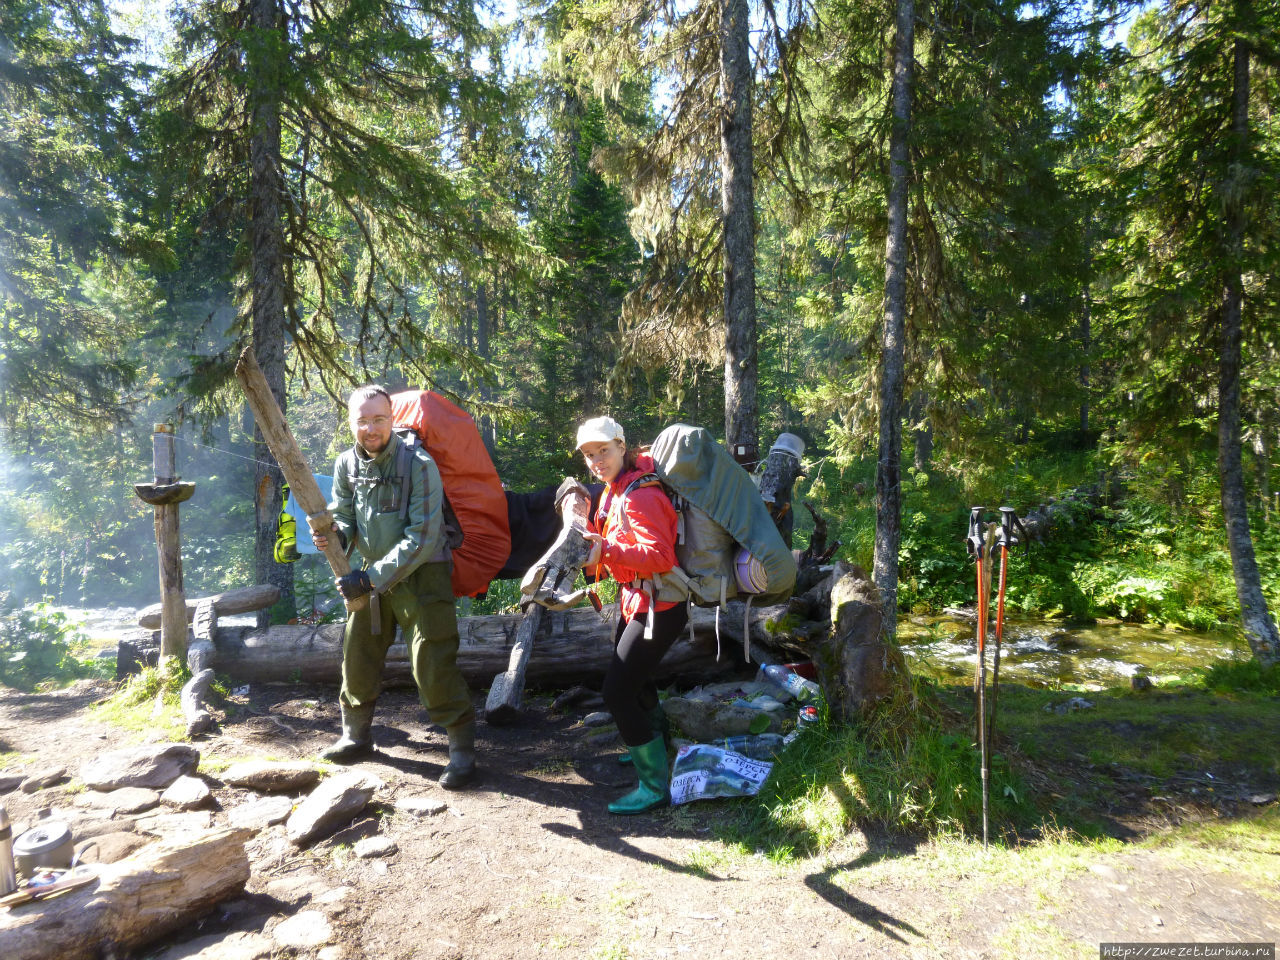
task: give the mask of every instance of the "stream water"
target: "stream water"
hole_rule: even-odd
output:
[[[1248,658],[1250,651],[1239,631],[1226,630],[1198,633],[1117,622],[1074,624],[1039,621],[1006,622],[1001,647],[1000,680],[1033,686],[1056,688],[1067,686],[1096,689],[1127,684],[1133,675],[1142,672],[1158,683],[1162,677],[1185,676],[1194,668],[1204,667],[1221,658]],[[973,678],[977,665],[975,622],[942,617],[903,617],[898,626],[899,641],[913,671],[942,680],[967,680]],[[988,676],[992,668],[994,641],[990,634],[987,643]]]
[[[1127,684],[1134,673],[1145,673],[1158,683],[1162,677],[1185,676],[1192,668],[1204,667],[1222,658],[1249,658],[1249,650],[1238,630],[1197,633],[1123,623],[1070,624],[1040,621],[1006,622],[1001,651],[1000,680],[1050,688],[1069,686],[1091,689]],[[913,671],[945,681],[965,681],[973,677],[977,662],[974,622],[948,617],[901,617],[898,628],[899,641]],[[89,638],[91,652],[113,650],[120,636],[136,626],[137,609],[58,607]],[[226,618],[226,622],[252,624],[251,614]],[[991,667],[994,640],[988,638],[988,671]]]

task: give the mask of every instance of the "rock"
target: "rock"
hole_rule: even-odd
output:
[[[327,918],[321,911],[305,910],[277,924],[271,931],[272,938],[280,945],[298,949],[318,947],[327,943],[333,936],[332,928]]]
[[[293,810],[293,802],[289,797],[281,796],[255,798],[231,808],[228,813],[228,820],[231,826],[260,830],[272,825],[284,822]]]
[[[604,711],[597,711],[588,714],[582,718],[581,722],[584,727],[598,727],[612,722],[613,718],[611,713]]]
[[[1139,692],[1150,690],[1154,688],[1154,684],[1150,677],[1143,674],[1135,674],[1130,681],[1132,690]]]
[[[81,839],[77,845],[77,851],[80,862],[105,864],[119,862],[153,841],[152,837],[134,832],[117,831],[100,835],[87,840]],[[77,829],[76,837],[82,836]]]
[[[154,960],[262,960],[271,956],[277,945],[270,939],[262,934],[251,932],[239,932],[234,934],[206,936],[172,947],[155,957]]]
[[[258,761],[245,761],[235,764],[227,770],[222,779],[228,784],[247,788],[262,792],[294,792],[309,789],[319,781],[319,771],[313,764],[304,761],[286,762]]]
[[[317,956],[317,960],[343,960],[347,955],[345,949],[339,945],[331,945],[325,947],[318,951]]]
[[[34,793],[42,789],[53,786],[63,781],[67,775],[66,768],[61,766],[53,766],[38,770],[20,781],[19,788],[23,793]]]
[[[550,712],[555,713],[560,712],[575,706],[586,708],[594,708],[602,705],[603,701],[599,694],[583,685],[573,687],[557,696],[551,705]]]
[[[139,813],[156,807],[160,801],[160,796],[156,791],[137,787],[123,787],[104,793],[87,793],[83,799],[86,804],[102,810],[109,810],[113,814],[130,814]]]
[[[418,816],[429,816],[441,813],[448,809],[448,804],[442,800],[424,797],[405,797],[395,799],[395,809]]]
[[[160,801],[181,811],[194,810],[209,804],[212,799],[212,794],[207,784],[199,778],[190,776],[182,776],[173,782],[160,797]]]
[[[125,787],[166,788],[181,776],[193,773],[198,766],[200,755],[198,750],[188,744],[174,743],[146,745],[109,752],[88,763],[81,771],[81,778],[89,788],[105,791]]]
[[[273,898],[292,907],[314,899],[327,892],[328,886],[324,879],[313,873],[304,873],[285,877],[271,881],[266,885],[265,892]]]
[[[0,795],[6,794],[14,790],[19,788],[24,781],[25,777],[19,773],[14,775],[0,775]]]
[[[313,897],[312,902],[323,908],[328,915],[333,916],[340,914],[347,909],[350,896],[354,892],[352,887],[346,886],[340,886]]]
[[[1061,715],[1094,707],[1094,703],[1079,697],[1074,697],[1062,703],[1045,705],[1044,712],[1052,712]]]
[[[286,830],[289,840],[298,846],[303,846],[330,833],[349,822],[366,807],[375,790],[368,777],[357,773],[345,773],[328,778],[298,805],[287,821]]]
[[[208,811],[182,813],[162,814],[141,818],[136,822],[136,828],[141,831],[167,837],[181,838],[210,829],[212,825],[212,813]]]
[[[780,717],[773,713],[712,701],[692,700],[681,697],[669,697],[663,704],[664,709],[673,722],[678,725],[685,734],[696,742],[709,742],[726,737],[750,733],[752,722],[763,716],[769,719],[769,726],[765,729],[770,732],[781,732],[782,726]]]
[[[1096,863],[1088,866],[1089,871],[1098,876],[1112,882],[1118,881],[1120,877],[1116,869],[1108,865]]]
[[[1248,801],[1252,804],[1261,806],[1275,802],[1277,798],[1276,793],[1257,793],[1249,796]]]
[[[353,847],[354,852],[357,857],[363,859],[370,859],[388,857],[398,852],[398,846],[394,840],[388,837],[380,836],[374,836],[357,841]]]

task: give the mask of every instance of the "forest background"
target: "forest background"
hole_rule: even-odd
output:
[[[873,571],[904,613],[973,601],[963,542],[970,503],[1028,508],[1109,474],[1120,495],[1062,525],[1009,589],[1015,611],[1041,616],[1118,617],[1203,629],[1241,624],[1258,659],[1274,662],[1280,585],[1277,231],[1280,227],[1280,44],[1277,0],[1178,0],[1150,5],[950,0],[744,2],[597,0],[494,8],[469,0],[189,0],[120,4],[11,0],[0,9],[0,422],[3,435],[0,537],[5,612],[44,598],[67,605],[136,604],[157,599],[151,511],[131,490],[151,475],[151,425],[179,424],[179,472],[198,489],[181,511],[188,596],[269,580],[287,589],[279,619],[310,611],[329,579],[313,562],[284,567],[269,560],[281,493],[231,372],[241,348],[252,345],[317,473],[347,444],[341,397],[356,382],[445,390],[476,415],[504,482],[525,491],[583,471],[571,450],[575,424],[611,412],[638,441],[679,419],[764,447],[782,429],[805,438],[807,475],[797,492],[830,519],[843,556]]]

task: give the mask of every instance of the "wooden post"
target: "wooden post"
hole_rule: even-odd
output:
[[[298,504],[305,511],[311,531],[325,536],[328,544],[323,553],[336,577],[341,577],[351,572],[351,565],[337,537],[332,532],[333,517],[310,468],[304,459],[250,347],[241,352],[235,371],[264,439],[280,467]],[[348,613],[365,607],[369,602],[366,596],[353,601],[344,601]]]
[[[195,483],[181,483],[176,470],[173,427],[169,424],[156,424],[153,429],[153,482],[135,485],[134,490],[140,498],[154,506],[155,516],[154,522],[159,566],[159,583],[161,594],[161,664],[169,657],[185,659],[187,643],[187,619],[182,567],[179,520],[179,505],[194,493]]]

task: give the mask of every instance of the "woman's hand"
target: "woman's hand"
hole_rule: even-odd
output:
[[[583,537],[592,545],[587,559],[584,565],[585,569],[600,565],[603,549],[603,539],[600,534],[592,532],[586,532]]]

